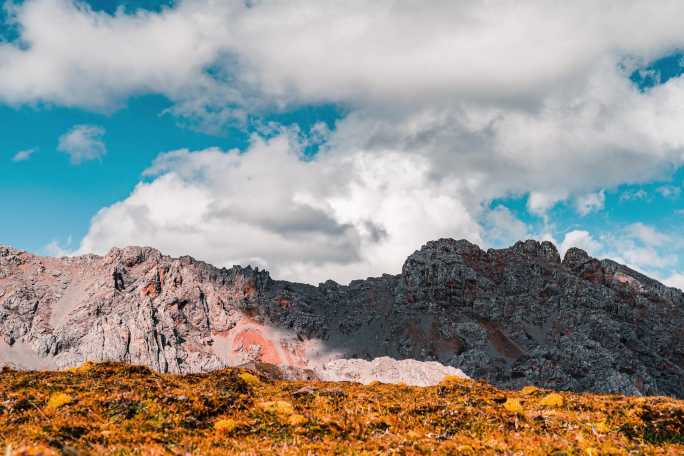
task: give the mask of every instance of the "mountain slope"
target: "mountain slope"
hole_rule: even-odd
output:
[[[163,372],[181,373],[207,371],[256,359],[300,369],[314,367],[338,357],[372,359],[381,356],[439,361],[462,369],[467,374],[510,389],[530,384],[557,389],[684,397],[684,294],[609,260],[595,260],[579,249],[570,249],[562,262],[555,247],[547,242],[525,241],[506,249],[484,251],[466,241],[444,239],[428,243],[406,260],[401,274],[355,281],[344,287],[331,281],[315,286],[273,280],[266,271],[236,266],[222,270],[188,257],[170,258],[153,249],[134,247],[113,250],[103,257],[41,258],[5,246],[0,249],[0,361],[41,368],[76,366],[86,360],[140,363]]]

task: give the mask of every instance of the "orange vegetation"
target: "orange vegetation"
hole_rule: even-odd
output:
[[[142,367],[117,364],[90,364],[64,372],[21,372],[6,370],[0,373],[0,441],[6,454],[418,454],[554,454],[558,455],[641,454],[684,454],[684,402],[662,397],[634,398],[612,395],[558,393],[531,386],[516,392],[499,390],[485,383],[448,377],[438,386],[424,388],[374,383],[367,386],[349,383],[297,382],[269,380],[257,373],[226,369],[209,374],[180,376],[159,374]]]

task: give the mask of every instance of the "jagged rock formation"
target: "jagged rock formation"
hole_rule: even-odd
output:
[[[684,294],[609,260],[595,260],[579,249],[570,249],[562,260],[551,242],[522,241],[509,248],[484,251],[469,242],[444,239],[430,242],[407,259],[400,275],[357,280],[344,287],[332,281],[315,286],[273,280],[266,271],[236,266],[220,269],[188,257],[173,259],[151,248],[113,249],[104,257],[42,258],[7,247],[0,247],[0,361],[35,367],[66,367],[86,361],[116,360],[144,364],[161,371],[178,372],[204,371],[255,360],[299,369],[314,367],[336,358],[373,359],[382,356],[440,362],[503,387],[514,388],[529,384],[560,389],[684,396]]]

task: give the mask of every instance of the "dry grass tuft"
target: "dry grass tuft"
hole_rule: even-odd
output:
[[[73,398],[69,395],[64,393],[55,393],[50,396],[45,408],[48,410],[55,410],[73,402]]]
[[[530,395],[535,393],[540,390],[539,389],[539,388],[530,385],[524,387],[520,390],[522,394],[526,395]]]
[[[505,409],[509,411],[510,412],[518,414],[522,414],[524,410],[520,400],[516,398],[508,398],[503,405]]]
[[[214,427],[217,431],[226,433],[230,433],[237,428],[238,424],[235,420],[231,419],[219,419],[214,423]]]
[[[244,373],[239,374],[239,378],[240,378],[247,383],[251,385],[257,385],[262,382],[260,382],[259,378],[255,375],[251,373],[247,372],[242,372]]]
[[[564,401],[563,396],[557,393],[550,393],[543,398],[540,403],[544,406],[549,407],[561,407],[564,405]]]

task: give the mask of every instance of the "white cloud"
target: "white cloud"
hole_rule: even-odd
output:
[[[619,198],[621,202],[626,201],[641,200],[645,200],[649,198],[648,193],[642,189],[636,190],[627,190],[622,192]]]
[[[8,103],[58,104],[107,111],[120,106],[130,95],[162,93],[175,103],[168,111],[195,128],[216,132],[227,122],[248,123],[252,115],[313,103],[340,103],[348,114],[321,137],[323,154],[312,161],[302,161],[290,140],[287,147],[257,139],[244,155],[211,150],[195,153],[177,152],[161,156],[151,181],[139,184],[129,198],[100,212],[81,248],[101,251],[112,244],[147,243],[201,256],[218,263],[249,259],[265,262],[287,277],[333,274],[336,278],[398,270],[403,255],[431,237],[468,235],[473,241],[482,238],[483,209],[495,197],[529,194],[528,210],[545,217],[556,203],[570,199],[585,213],[603,207],[603,189],[662,178],[684,161],[684,78],[676,78],[642,93],[628,80],[631,70],[684,45],[683,3],[675,0],[652,3],[615,1],[525,2],[470,1],[423,4],[385,0],[370,2],[258,2],[194,0],[157,13],[105,15],[68,0],[33,0],[15,6],[15,19],[20,27],[22,44],[0,43],[0,99]],[[216,177],[211,169],[221,169],[242,187],[237,190]],[[598,242],[577,230],[567,242]],[[225,240],[225,232],[235,233],[241,241]],[[647,254],[632,257],[646,262]]]
[[[600,240],[594,245],[593,254],[597,256],[610,258],[653,277],[662,277],[678,265],[678,254],[682,248],[682,243],[669,234],[660,231],[654,227],[641,223],[634,223],[605,232],[597,236]],[[586,236],[591,237],[586,231]]]
[[[103,12],[94,12],[83,3],[70,0],[33,0],[14,5],[11,9],[21,34],[21,43],[0,43],[0,98],[9,103],[46,102],[106,111],[118,107],[128,96],[149,92],[173,95],[193,87],[199,89],[206,85],[207,79],[201,70],[219,56],[220,35],[225,34],[227,24],[221,24],[230,8],[211,1],[183,2],[179,8],[164,10],[158,14],[141,11],[132,16],[120,11],[112,17]]]
[[[99,109],[112,109],[128,96],[146,92],[162,93],[180,102],[179,110],[185,113],[223,106],[220,101],[247,104],[328,101],[355,104],[451,105],[465,100],[492,105],[539,106],[538,102],[559,87],[575,92],[584,74],[595,72],[597,63],[628,55],[627,66],[653,58],[684,44],[684,36],[678,21],[684,6],[673,0],[648,5],[607,0],[598,10],[594,2],[584,0],[561,5],[540,1],[516,3],[476,1],[422,5],[384,0],[373,2],[264,1],[260,2],[198,0],[178,2],[177,6],[154,13],[139,11],[132,16],[121,11],[112,16],[94,11],[73,0],[32,0],[13,6],[14,20],[20,26],[22,45],[7,43],[0,46],[0,96],[11,103],[48,102]]]
[[[612,248],[615,253],[614,256],[635,269],[645,272],[668,269],[676,266],[678,260],[676,252],[681,248],[681,242],[676,241],[672,236],[662,232],[651,226],[641,223],[635,223],[625,227],[622,233],[613,239]]]
[[[651,226],[640,223],[636,223],[596,235],[584,230],[576,230],[567,232],[559,248],[562,256],[571,247],[577,247],[586,251],[592,256],[599,258],[610,258],[631,268],[669,284],[677,279],[677,274],[672,272],[678,262],[677,253],[681,251],[682,245],[674,240],[672,236],[661,232]]]
[[[628,235],[639,240],[644,244],[650,246],[662,246],[673,241],[672,240],[671,236],[660,232],[655,228],[643,223],[635,223],[625,227]]]
[[[584,230],[574,230],[565,234],[564,238],[560,245],[559,250],[562,258],[570,248],[575,247],[584,250],[589,254],[593,256],[598,256],[602,246],[599,242],[595,240],[589,232]]]
[[[576,211],[581,215],[585,216],[593,212],[599,211],[603,209],[605,205],[605,194],[604,190],[599,192],[582,195],[576,197],[574,202]]]
[[[675,255],[662,251],[650,246],[643,246],[627,241],[617,244],[620,248],[619,252],[613,258],[635,269],[646,273],[655,269],[664,269],[674,267],[677,263],[677,258]]]
[[[268,140],[255,136],[247,153],[212,149],[196,152],[181,150],[161,155],[147,173],[154,180],[139,184],[128,198],[98,213],[80,247],[80,252],[105,252],[109,247],[134,243],[155,246],[171,254],[190,253],[219,265],[252,263],[268,267],[276,277],[316,282],[332,277],[341,281],[387,272],[398,272],[406,256],[424,242],[438,237],[457,236],[479,241],[479,227],[459,200],[448,195],[458,195],[460,182],[454,181],[433,182],[425,159],[392,152],[376,153],[324,154],[314,161],[301,160],[301,145],[290,135],[284,133]]]
[[[531,237],[528,226],[520,220],[505,206],[499,205],[484,214],[483,227],[485,231],[486,241],[490,242],[498,246],[506,246],[511,245],[516,242]]]
[[[532,190],[529,195],[527,205],[528,210],[533,213],[539,215],[545,215],[547,211],[559,202],[564,200],[568,197],[568,193],[564,191],[555,191],[541,192]]]
[[[12,160],[14,162],[20,162],[25,161],[31,158],[31,156],[35,153],[36,149],[34,148],[30,148],[32,149],[27,149],[19,151],[13,155]]]
[[[657,188],[656,191],[664,197],[667,198],[678,198],[681,193],[681,188],[676,186],[670,185],[664,185]]]
[[[63,244],[56,240],[52,241],[43,247],[45,254],[52,256],[60,257],[73,255],[74,251],[72,247],[72,238],[73,237],[69,236],[64,244]]]
[[[83,162],[102,158],[106,153],[106,147],[102,139],[105,133],[104,128],[93,125],[76,125],[66,133],[59,138],[58,146],[58,150],[69,155],[71,164],[79,164]]]
[[[675,287],[681,289],[679,290],[684,290],[684,273],[676,272],[667,277],[662,280],[663,283],[671,287]]]

